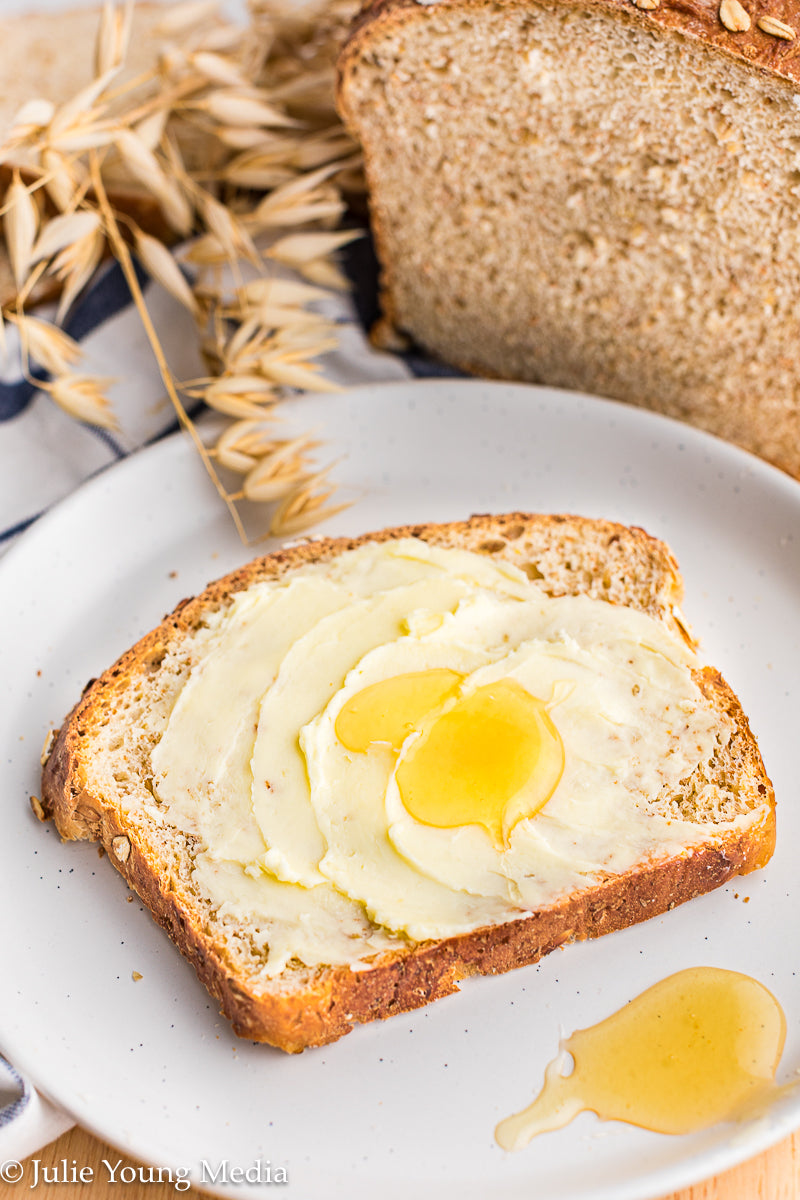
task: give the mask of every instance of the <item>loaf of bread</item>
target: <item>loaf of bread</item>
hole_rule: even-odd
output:
[[[800,7],[792,0],[437,0],[373,0],[364,9],[340,58],[339,102],[342,115],[363,146],[387,322],[429,353],[470,372],[573,389],[632,402],[698,425],[800,476],[800,388],[792,349],[800,336],[800,238],[797,231]]]
[[[579,517],[512,514],[449,524],[388,529],[361,538],[308,540],[256,561],[183,603],[87,689],[56,735],[44,765],[41,811],[66,839],[95,839],[189,960],[239,1035],[293,1051],[329,1042],[364,1022],[409,1010],[457,990],[461,978],[522,967],[563,944],[623,929],[767,863],[775,844],[774,794],[739,702],[715,669],[700,667],[679,609],[682,583],[669,549],[639,529]]]

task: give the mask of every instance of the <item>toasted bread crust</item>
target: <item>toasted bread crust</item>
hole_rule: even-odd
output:
[[[705,3],[701,0],[661,0],[654,9],[640,9],[629,0],[558,0],[561,6],[612,13],[621,20],[655,30],[678,34],[699,41],[713,53],[742,61],[764,74],[781,77],[795,84],[800,83],[800,51],[796,42],[780,40],[758,28],[755,17],[768,14],[757,11],[749,31],[729,31],[721,22],[717,2]],[[354,59],[360,55],[378,25],[389,21],[398,28],[414,20],[426,20],[428,9],[455,5],[465,11],[483,8],[525,8],[525,0],[436,0],[430,7],[413,0],[368,0],[354,22],[339,59],[338,96],[340,105],[347,117],[346,80]],[[780,9],[780,21],[800,29],[800,2],[789,0]]]
[[[359,1023],[407,1011],[458,990],[458,982],[470,974],[497,974],[535,961],[558,946],[627,927],[719,886],[734,875],[762,867],[772,854],[775,837],[774,794],[740,703],[718,672],[706,667],[694,677],[711,703],[733,720],[737,767],[758,811],[747,828],[723,829],[713,843],[614,877],[519,920],[385,954],[365,968],[331,967],[300,971],[292,986],[272,986],[255,976],[244,978],[230,961],[221,939],[215,940],[188,880],[165,868],[162,851],[144,822],[135,822],[90,786],[85,744],[131,682],[157,670],[167,648],[195,627],[204,612],[224,605],[232,595],[258,581],[277,578],[305,562],[325,560],[364,543],[412,535],[439,545],[457,545],[509,558],[519,541],[539,550],[554,539],[584,541],[583,574],[591,561],[597,571],[619,552],[630,561],[631,592],[636,569],[649,568],[648,594],[655,613],[668,624],[682,588],[673,557],[663,545],[640,530],[572,517],[541,517],[517,513],[440,526],[399,527],[355,539],[327,539],[301,544],[256,561],[208,587],[198,598],[182,603],[87,690],[58,733],[43,769],[43,814],[53,818],[63,838],[100,840],[113,863],[192,965],[239,1035],[293,1052],[335,1040]],[[559,587],[543,570],[544,586]]]

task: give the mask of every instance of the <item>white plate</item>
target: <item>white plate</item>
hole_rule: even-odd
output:
[[[205,1159],[222,1193],[241,1194],[241,1187],[221,1184],[221,1164],[253,1173],[258,1162],[287,1170],[291,1194],[305,1200],[447,1196],[638,1200],[676,1189],[750,1157],[800,1124],[800,1098],[784,1098],[761,1123],[668,1138],[586,1115],[512,1156],[492,1141],[495,1122],[530,1101],[562,1032],[595,1023],[661,977],[692,964],[718,965],[750,973],[772,989],[788,1014],[789,1032],[780,1078],[800,1068],[796,846],[800,844],[796,781],[800,658],[800,486],[755,459],[698,432],[632,408],[549,390],[474,381],[438,381],[381,386],[292,403],[291,425],[323,430],[356,506],[329,522],[324,532],[354,533],[404,521],[461,519],[473,512],[520,510],[568,511],[638,523],[671,543],[684,571],[687,611],[708,660],[723,668],[751,717],[779,798],[779,847],[769,868],[634,929],[551,955],[538,965],[498,978],[469,981],[460,994],[407,1016],[363,1027],[331,1047],[292,1057],[235,1039],[192,972],[92,845],[61,845],[52,828],[35,822],[26,799],[38,790],[39,752],[46,730],[60,721],[85,684],[180,599],[248,558],[187,442],[171,439],[97,478],[33,528],[0,566],[3,815],[0,869],[3,967],[0,973],[0,1044],[22,1070],[87,1128],[141,1160],[199,1173]]]

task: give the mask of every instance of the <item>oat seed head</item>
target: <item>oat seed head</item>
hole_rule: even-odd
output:
[[[166,106],[156,110],[132,126],[132,131],[146,149],[152,152],[156,150],[163,138],[169,117],[169,110]]]
[[[47,144],[51,148],[65,155],[73,155],[108,146],[113,142],[113,133],[108,129],[102,129],[89,124],[80,125],[76,124],[63,132],[49,136]]]
[[[198,316],[198,303],[187,280],[177,263],[174,257],[161,241],[137,229],[134,235],[136,253],[149,275],[163,287],[194,316]]]
[[[220,126],[216,131],[216,135],[222,144],[234,150],[245,151],[258,149],[264,141],[264,129],[259,127],[230,127]]]
[[[346,210],[346,206],[338,194],[321,194],[309,197],[306,203],[296,202],[264,209],[254,219],[254,223],[258,229],[265,230],[308,224],[336,225]]]
[[[285,165],[264,163],[264,165],[252,165],[232,167],[228,166],[223,169],[222,176],[227,183],[240,187],[263,191],[267,191],[289,181],[294,178],[294,171]]]
[[[83,422],[111,430],[115,430],[116,426],[110,404],[104,392],[116,381],[109,378],[65,374],[42,386],[65,412]]]
[[[312,232],[292,234],[279,239],[267,250],[267,257],[290,266],[299,267],[330,254],[364,235],[362,230],[350,230],[332,233],[322,232]]]
[[[228,208],[206,192],[200,195],[198,203],[204,220],[208,228],[222,246],[229,261],[235,262],[240,258],[246,258],[255,263],[260,263],[260,257],[246,228]]]
[[[288,128],[297,127],[298,122],[256,95],[248,95],[245,90],[219,89],[211,92],[205,99],[196,102],[195,107],[223,125],[238,128]]]
[[[246,420],[235,421],[219,438],[215,444],[213,452],[219,464],[239,474],[246,474],[258,463],[258,457],[248,452],[243,443],[243,438],[240,432],[242,426],[259,426],[264,424],[260,421]],[[270,440],[270,448],[275,444]]]
[[[28,188],[22,181],[18,171],[14,171],[11,183],[6,192],[3,205],[6,243],[16,286],[21,289],[27,278],[32,260],[32,254],[39,222],[38,208]]]
[[[106,0],[103,7],[95,45],[94,63],[96,77],[101,77],[121,64],[126,58],[131,32],[134,4],[134,0],[126,0],[124,7],[119,10],[110,0]]]
[[[75,194],[80,185],[80,177],[75,165],[68,160],[66,156],[57,150],[45,146],[42,151],[41,158],[47,194],[59,210],[65,211],[71,208]]]
[[[258,205],[257,212],[271,202],[280,203],[318,191],[323,183],[326,183],[346,165],[346,160],[335,160],[315,169],[299,175],[293,180],[277,188]]]
[[[51,101],[40,98],[36,98],[28,101],[19,109],[14,119],[11,135],[29,136],[39,130],[49,125],[55,113],[55,106]]]
[[[99,226],[78,240],[67,246],[55,257],[48,270],[63,286],[56,315],[56,322],[61,323],[77,296],[90,281],[101,261],[105,251],[106,242],[102,228]]]
[[[261,368],[265,376],[278,384],[303,391],[318,392],[342,392],[341,386],[323,376],[319,367],[308,363],[304,365],[290,362],[266,354],[261,360]]]
[[[209,267],[214,266],[222,266],[227,260],[225,249],[219,239],[211,234],[206,234],[197,239],[182,255],[184,261],[193,265]]]
[[[257,460],[247,454],[228,448],[221,447],[219,440],[213,448],[212,453],[219,465],[237,474],[244,475],[254,466]]]
[[[246,88],[250,86],[250,81],[237,63],[230,58],[212,51],[204,49],[196,51],[189,59],[189,66],[204,76],[210,82],[229,87],[238,88]]]
[[[290,180],[276,187],[258,204],[253,215],[253,222],[258,229],[266,229],[289,225],[301,225],[330,220],[337,223],[345,211],[344,203],[337,189],[330,185],[323,186],[340,169],[341,163],[334,162]]]
[[[130,129],[120,128],[113,137],[114,145],[131,174],[156,198],[167,220],[175,230],[185,236],[190,232],[193,222],[193,208],[176,180],[167,176],[155,153]]]
[[[276,446],[274,422],[250,419],[235,421],[218,439],[215,446],[215,452],[219,462],[230,469],[242,474],[249,472],[262,458],[274,452]]]
[[[331,294],[324,289],[295,280],[284,279],[276,277],[262,277],[244,284],[238,293],[240,302],[244,305],[256,305],[265,304],[301,306],[328,298]]]
[[[269,331],[260,324],[257,315],[241,313],[241,318],[237,320],[235,310],[229,314],[237,321],[235,330],[226,338],[224,346],[224,356],[230,373],[241,372],[245,364],[255,359],[260,352],[269,336]],[[226,312],[224,305],[221,311]]]
[[[48,128],[50,140],[65,133],[83,120],[94,119],[102,113],[103,107],[97,108],[97,102],[118,73],[120,67],[114,67],[96,78],[69,101],[57,108]]]
[[[32,250],[31,261],[35,263],[41,259],[49,259],[73,243],[77,242],[100,228],[100,216],[95,210],[85,210],[66,214],[61,214],[53,218],[44,225]]]
[[[317,345],[324,334],[335,329],[333,325],[320,315],[293,304],[289,305],[270,304],[268,300],[247,305],[240,311],[247,319],[254,320],[262,327],[272,331],[280,331],[290,327],[309,331],[308,345]],[[236,313],[234,309],[230,315],[235,318]]]
[[[333,159],[354,155],[357,148],[350,136],[339,126],[326,132],[299,142],[291,160],[293,165],[299,169],[309,169]]]
[[[217,411],[235,418],[263,418],[265,409],[274,404],[280,399],[280,392],[269,380],[261,376],[223,376],[203,391],[202,396],[208,406]]]
[[[327,477],[330,467],[304,480],[278,507],[273,516],[269,530],[270,535],[276,537],[287,537],[304,531],[350,506],[347,502],[331,505],[325,505],[335,491],[334,486],[328,484]]]
[[[23,352],[27,358],[54,375],[64,375],[82,356],[81,347],[61,329],[51,323],[29,315],[9,313],[8,317],[18,328]]]
[[[300,264],[298,268],[301,274],[308,280],[332,291],[347,291],[350,287],[350,281],[336,265],[329,258],[319,258]]]
[[[294,490],[299,483],[307,478],[307,467],[310,454],[320,444],[306,435],[295,439],[276,442],[274,450],[254,466],[243,479],[242,492],[246,499],[258,502],[271,502],[282,499]]]

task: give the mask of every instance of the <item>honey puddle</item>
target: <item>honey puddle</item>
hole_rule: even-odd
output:
[[[564,746],[544,703],[511,679],[502,679],[461,697],[457,694],[463,676],[446,668],[395,676],[363,689],[342,708],[334,724],[337,737],[346,748],[363,754],[374,743],[384,742],[399,752],[411,733],[418,734],[396,769],[397,784],[404,807],[418,821],[443,829],[474,823],[484,827],[498,850],[506,850],[510,832],[521,819],[535,815],[552,796],[564,769]]]
[[[546,1067],[544,1087],[529,1108],[502,1121],[495,1130],[496,1141],[505,1150],[521,1150],[535,1135],[561,1128],[586,1109],[606,1120],[620,1120],[657,1132],[675,1134],[694,1132],[719,1122],[757,1116],[778,1093],[794,1090],[796,1085],[779,1086],[774,1082],[785,1039],[786,1021],[779,1002],[761,983],[746,975],[718,968],[699,967],[681,971],[657,983],[599,1024],[575,1032],[561,1047],[572,1056],[574,1067],[570,1074],[562,1074],[563,1053]]]

